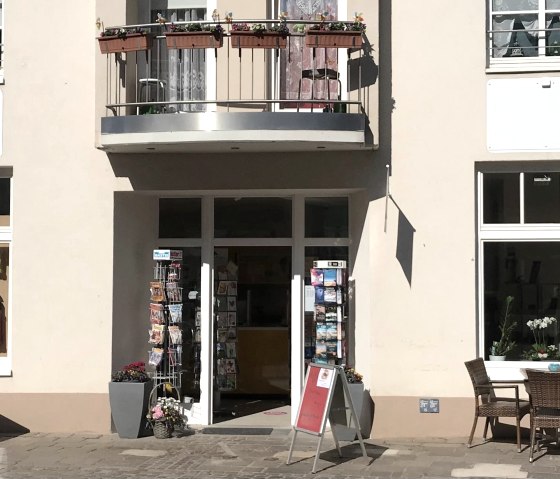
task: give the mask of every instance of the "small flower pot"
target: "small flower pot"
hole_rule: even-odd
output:
[[[138,33],[132,33],[122,37],[116,36],[108,36],[98,37],[99,46],[100,46],[101,53],[106,54],[148,50],[151,46],[152,39],[151,35]]]
[[[318,30],[306,30],[305,43],[307,47],[312,48],[361,48],[362,44],[362,33],[358,31],[340,31]]]
[[[194,49],[217,48],[221,48],[223,45],[223,38],[221,35],[217,38],[215,34],[211,32],[170,32],[165,34],[166,42],[168,49]]]
[[[257,33],[250,31],[232,31],[230,34],[230,39],[232,48],[246,48],[269,49],[276,48],[281,49],[285,49],[287,45],[287,36],[274,32],[266,32],[257,34]]]
[[[153,425],[154,437],[161,439],[171,438],[173,431],[173,426],[168,425],[168,423],[164,421],[155,421]]]
[[[494,355],[489,355],[489,360],[492,361],[505,361],[506,356]]]

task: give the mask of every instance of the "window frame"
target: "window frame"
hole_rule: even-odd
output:
[[[536,10],[506,10],[507,14],[511,14],[536,15],[539,28],[537,46],[537,56],[533,57],[517,57],[497,58],[493,57],[493,48],[492,44],[493,30],[492,26],[494,14],[492,8],[493,0],[487,0],[487,71],[494,72],[508,71],[512,72],[535,71],[546,71],[557,70],[560,58],[556,56],[546,56],[546,15],[550,13],[557,13],[560,17],[560,8],[546,10],[546,0],[538,0],[538,5]]]
[[[514,166],[510,169],[499,168],[499,170],[481,169],[477,171],[476,183],[477,187],[477,280],[477,327],[478,331],[477,344],[478,355],[486,358],[485,343],[485,325],[484,302],[485,293],[484,274],[484,245],[488,242],[515,242],[560,243],[560,224],[546,223],[524,223],[524,174],[539,172],[545,169],[551,173],[560,171],[558,166],[550,168],[526,168]],[[519,173],[520,189],[520,223],[488,224],[483,223],[484,196],[483,183],[484,174],[499,173]],[[516,373],[510,368],[515,367],[518,371],[520,367],[531,367],[535,362],[519,360],[508,360],[499,365],[492,362],[491,366],[497,370],[493,379],[516,379]]]

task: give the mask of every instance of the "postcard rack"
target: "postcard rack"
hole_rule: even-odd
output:
[[[314,307],[313,320],[315,333],[314,338],[314,354],[313,361],[318,364],[341,365],[346,363],[346,353],[347,349],[346,338],[346,324],[347,320],[346,307],[347,274],[346,261],[339,261],[325,260],[323,261],[314,261],[311,271],[311,283],[314,289]]]
[[[154,250],[153,257],[155,261],[153,279],[150,283],[150,326],[148,342],[151,346],[148,363],[152,370],[150,374],[155,384],[156,389],[159,385],[171,384],[177,391],[181,391],[182,374],[182,317],[183,303],[181,282],[182,260],[182,250]]]

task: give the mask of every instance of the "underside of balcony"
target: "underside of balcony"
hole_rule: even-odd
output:
[[[283,112],[196,112],[183,114],[174,113],[170,114],[118,116],[102,118],[101,127],[101,148],[109,152],[118,153],[139,153],[152,151],[165,152],[225,152],[234,150],[247,151],[306,151],[329,150],[361,150],[371,148],[371,142],[366,137],[366,117],[362,114],[337,113]]]

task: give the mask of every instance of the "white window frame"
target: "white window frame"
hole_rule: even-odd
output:
[[[487,42],[487,62],[488,66],[487,71],[492,72],[507,72],[544,71],[557,70],[560,61],[560,57],[545,55],[546,39],[544,30],[538,32],[538,56],[535,57],[493,58],[492,41],[492,4],[493,0],[487,0],[488,29]],[[546,14],[549,12],[557,12],[557,10],[552,10],[546,11],[546,0],[538,0],[538,6],[537,10],[505,11],[509,14],[522,14],[537,15],[539,29],[546,28]]]
[[[0,244],[8,244],[9,248],[9,273],[8,296],[8,307],[6,312],[7,318],[7,327],[6,331],[7,345],[7,355],[0,357],[0,377],[5,376],[12,376],[12,356],[13,343],[12,338],[13,324],[12,307],[13,303],[12,299],[13,283],[13,270],[14,272],[12,257],[13,259],[13,223],[14,219],[13,212],[13,179],[10,177],[10,226],[0,227]]]
[[[486,356],[484,330],[484,304],[483,300],[485,287],[484,282],[484,244],[490,242],[560,242],[560,224],[524,224],[524,174],[539,171],[555,172],[560,171],[558,167],[545,168],[514,168],[510,170],[490,171],[478,171],[477,176],[477,213],[478,235],[477,245],[478,249],[478,262],[477,266],[478,282],[478,350],[478,355],[482,357]],[[484,174],[498,173],[512,173],[519,174],[520,188],[520,222],[507,224],[483,224],[483,178]],[[485,362],[491,379],[516,380],[523,379],[519,368],[539,366],[534,361],[513,360],[509,361],[499,361]]]

